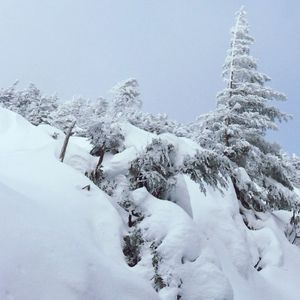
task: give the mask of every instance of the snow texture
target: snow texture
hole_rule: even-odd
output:
[[[246,226],[239,211],[240,207],[233,187],[229,180],[229,187],[220,191],[207,185],[205,195],[188,175],[180,175],[177,179],[174,202],[158,199],[149,194],[145,188],[136,189],[132,194],[134,204],[143,210],[144,217],[138,225],[145,240],[142,250],[142,257],[138,264],[131,268],[127,265],[122,249],[123,236],[129,231],[123,216],[114,200],[94,185],[82,173],[93,168],[97,160],[89,154],[91,146],[85,138],[71,137],[64,164],[57,160],[64,137],[64,133],[52,127],[44,125],[35,127],[18,115],[0,107],[0,236],[2,243],[0,249],[0,299],[33,300],[59,299],[63,300],[112,299],[146,299],[177,300],[179,295],[181,300],[219,300],[224,299],[251,300],[256,299],[299,300],[298,290],[300,262],[300,249],[289,243],[284,234],[285,227],[290,217],[289,212],[260,213],[251,222],[251,230]],[[187,139],[168,134],[157,135],[148,133],[124,122],[121,127],[124,138],[125,151],[114,155],[107,155],[104,161],[104,171],[114,176],[124,173],[130,163],[154,138],[161,137],[178,149],[177,163],[181,161],[186,154],[192,155],[200,147]],[[157,292],[153,287],[153,252],[160,258],[157,271],[166,285]],[[81,189],[87,185],[91,185],[91,190]]]

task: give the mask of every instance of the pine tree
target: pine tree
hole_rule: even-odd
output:
[[[127,119],[128,115],[130,115],[141,108],[142,104],[140,97],[139,85],[136,79],[128,79],[114,86],[111,91],[112,99],[112,112],[115,118],[123,118]]]
[[[215,151],[210,151],[204,149],[200,151],[198,149],[196,153],[193,157],[187,156],[184,160],[182,165],[179,170],[184,174],[188,174],[192,180],[199,184],[200,188],[203,192],[206,192],[205,183],[210,185],[215,188],[222,188],[227,187],[226,175],[228,174],[229,164],[227,159],[219,156]]]
[[[16,95],[17,93],[16,89],[19,82],[17,80],[13,85],[7,88],[3,89],[0,90],[0,106],[9,109],[13,111],[15,111],[14,107],[16,99]]]
[[[0,104],[4,107],[13,111],[21,115],[34,125],[45,124],[51,124],[52,122],[51,113],[56,110],[58,100],[56,96],[47,96],[42,94],[40,90],[34,84],[30,84],[27,89],[21,90],[16,89],[18,82],[15,82],[12,86],[6,89],[2,89],[0,92]]]
[[[52,123],[51,125],[62,130],[62,131],[66,132],[70,127],[73,123],[73,122],[77,121],[76,117],[73,115],[69,104],[68,102],[63,102],[65,103],[61,103],[56,110],[51,113]]]
[[[223,68],[223,77],[226,83],[226,88],[217,95],[217,107],[215,111],[203,117],[199,125],[202,135],[196,137],[201,144],[207,147],[212,148],[227,156],[233,162],[233,168],[243,167],[253,181],[266,191],[266,197],[263,202],[257,194],[253,193],[254,197],[248,200],[249,207],[262,210],[268,207],[279,207],[286,206],[293,200],[285,198],[281,189],[292,190],[292,186],[287,176],[287,167],[282,161],[279,146],[266,141],[265,134],[270,129],[277,129],[276,122],[287,121],[289,116],[270,104],[274,100],[286,100],[285,95],[272,89],[265,84],[271,80],[268,76],[258,71],[256,59],[250,55],[250,46],[254,43],[254,39],[249,35],[249,28],[245,11],[242,7],[237,14],[235,25],[232,30],[231,42]],[[238,191],[241,180],[237,172],[233,170],[232,179]]]
[[[290,172],[289,171],[288,177],[295,187],[298,188],[300,187],[300,157],[295,154],[290,155],[286,154],[288,153],[282,152],[282,157],[284,164],[286,164],[287,165]]]
[[[157,134],[168,133],[172,133],[176,135],[181,137],[183,136],[187,136],[187,130],[185,125],[179,122],[172,120],[165,114],[159,114],[155,115],[153,114],[140,111],[135,111],[129,115],[128,114],[127,120],[132,124],[137,127],[149,132]]]
[[[262,143],[264,147],[266,141],[261,139],[265,134],[268,129],[277,129],[276,121],[287,120],[289,116],[279,111],[279,109],[269,104],[270,100],[286,100],[285,95],[272,89],[264,84],[271,80],[268,76],[257,71],[257,64],[255,59],[250,54],[250,46],[254,43],[254,39],[249,35],[249,28],[245,10],[242,8],[237,14],[236,23],[232,30],[232,36],[230,45],[223,68],[223,77],[227,85],[226,88],[217,95],[217,108],[212,118],[210,115],[206,123],[213,131],[217,131],[217,137],[227,148],[238,145],[240,140],[244,140],[252,144],[257,144]]]
[[[270,81],[270,78],[266,75],[257,71],[257,65],[256,61],[250,54],[250,46],[255,41],[249,34],[249,27],[246,18],[246,13],[243,8],[238,12],[236,23],[232,31],[231,45],[227,55],[223,69],[223,77],[227,83],[227,87],[217,96],[218,100],[218,108],[223,110],[223,131],[224,144],[228,147],[236,142],[237,138],[255,139],[259,136],[264,135],[267,129],[277,129],[275,121],[287,120],[288,116],[275,107],[269,105],[268,100],[286,100],[285,95],[270,88],[265,86],[266,82]]]
[[[79,97],[80,98],[75,98],[70,101],[65,102],[60,104],[58,108],[52,115],[53,121],[53,125],[65,131],[75,120],[76,124],[75,132],[77,135],[86,136],[88,128],[98,122],[100,117],[104,112],[99,110],[101,109],[98,106],[101,104],[97,101],[92,101]]]
[[[93,112],[93,114],[95,117],[95,119],[99,121],[100,118],[105,117],[106,114],[108,110],[108,102],[105,98],[99,97],[92,103],[91,104]]]
[[[45,124],[52,124],[52,120],[51,113],[57,109],[58,105],[58,99],[56,95],[52,96],[48,96],[42,95],[41,91],[35,86],[36,85],[31,84],[28,89],[24,91],[23,96],[25,99],[29,101],[25,109],[25,118],[29,121],[34,125]]]

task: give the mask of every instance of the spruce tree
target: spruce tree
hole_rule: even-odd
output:
[[[223,129],[224,144],[228,147],[236,143],[238,138],[243,138],[247,140],[252,139],[254,140],[265,134],[267,129],[277,129],[275,121],[287,120],[288,116],[275,107],[268,104],[270,100],[286,100],[285,95],[270,88],[265,85],[270,79],[268,76],[258,71],[256,59],[250,55],[250,45],[254,43],[254,39],[249,34],[249,26],[246,17],[246,11],[242,8],[237,14],[236,23],[232,30],[232,35],[231,42],[223,68],[223,77],[227,85],[225,89],[217,95],[218,102],[217,107],[223,111]]]
[[[281,208],[290,206],[293,201],[291,194],[286,190],[292,190],[293,188],[287,176],[288,168],[284,163],[280,154],[280,147],[267,141],[265,135],[269,129],[277,129],[277,122],[288,120],[289,116],[270,103],[274,100],[286,100],[285,95],[270,88],[267,84],[271,78],[257,70],[257,61],[250,53],[250,46],[254,43],[254,39],[249,33],[249,28],[244,7],[237,12],[235,25],[232,29],[230,46],[226,57],[222,75],[226,83],[226,87],[217,96],[217,107],[215,111],[203,117],[201,121],[202,136],[197,137],[202,145],[216,150],[225,155],[232,161],[233,169],[232,179],[235,185],[238,195],[245,206],[259,210],[263,210],[270,207]],[[251,186],[245,189],[245,185],[240,177],[241,173],[238,168],[244,168],[247,174],[255,184],[255,191],[250,192]],[[262,193],[257,193],[258,189]]]
[[[141,108],[142,104],[140,97],[139,85],[136,79],[128,79],[119,83],[112,88],[110,92],[112,96],[112,113],[115,118],[123,118],[127,119],[129,116],[137,111]]]

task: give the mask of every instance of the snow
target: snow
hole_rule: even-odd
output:
[[[201,150],[201,147],[196,143],[189,139],[182,137],[176,137],[175,135],[168,133],[164,133],[158,136],[161,138],[167,141],[175,147],[177,157],[176,158],[177,165],[181,165],[184,159],[187,155],[191,156],[191,157],[195,155],[197,150]]]
[[[94,186],[90,192],[81,189],[84,185],[91,184],[86,177],[68,165],[60,163],[55,156],[57,143],[42,130],[31,125],[13,113],[0,108],[0,127],[1,137],[0,160],[0,235],[2,243],[0,251],[0,299],[28,299],[32,300],[49,299],[120,299],[120,295],[126,299],[140,299],[142,294],[145,299],[159,299],[148,282],[141,280],[126,264],[122,254],[121,243],[122,221],[106,195]]]
[[[138,157],[139,153],[143,152],[147,146],[147,145],[151,143],[153,139],[157,139],[159,138],[166,141],[174,146],[176,150],[177,157],[175,159],[178,165],[183,162],[184,158],[188,155],[193,156],[196,152],[202,148],[194,142],[186,138],[181,137],[177,137],[173,134],[165,133],[158,135],[148,132],[136,127],[131,124],[127,122],[121,123],[122,132],[125,138],[124,144],[125,150],[115,155],[108,160],[104,161],[103,166],[103,171],[109,176],[115,176],[118,174],[124,174],[128,169],[130,165],[131,161]]]
[[[132,192],[133,203],[142,210],[144,217],[137,226],[141,231],[144,239],[140,261],[131,269],[127,264],[122,249],[123,237],[130,231],[126,223],[127,212],[118,207],[117,202],[91,183],[84,173],[94,168],[97,159],[89,154],[91,146],[86,138],[71,137],[64,164],[57,159],[64,139],[64,133],[50,126],[32,126],[20,116],[0,107],[0,238],[2,242],[0,249],[0,299],[30,300],[59,299],[63,300],[112,299],[147,299],[176,300],[179,295],[181,300],[254,300],[295,300],[299,299],[298,285],[300,281],[300,249],[289,243],[284,234],[291,213],[284,211],[269,213],[257,213],[257,217],[248,215],[252,231],[245,224],[240,213],[240,206],[231,183],[222,192],[206,185],[205,195],[187,175],[178,175],[172,198],[174,202],[157,199],[141,188]],[[103,171],[121,182],[130,163],[155,138],[162,138],[173,144],[178,153],[177,162],[181,162],[185,155],[192,155],[201,147],[186,138],[179,138],[171,134],[154,135],[126,123],[121,125],[125,140],[125,150],[115,155],[105,154]],[[153,280],[155,273],[153,262],[154,251],[159,258],[158,273],[167,285],[156,293]],[[239,173],[245,183],[248,179],[242,168]],[[91,190],[81,189],[87,185],[91,185]],[[57,138],[53,138],[54,131],[58,133]]]
[[[186,178],[187,185],[190,192],[190,198],[193,211],[194,220],[198,227],[207,237],[207,243],[212,248],[218,259],[224,276],[228,279],[233,289],[234,295],[234,299],[262,299],[295,300],[300,298],[297,291],[297,283],[300,279],[299,273],[300,249],[290,244],[285,237],[281,227],[289,218],[284,213],[261,215],[262,219],[257,221],[257,228],[254,230],[249,230],[244,224],[239,213],[239,206],[232,186],[222,195],[219,191],[206,187],[207,191],[206,195],[200,192],[198,186],[187,177]],[[258,265],[263,268],[260,272],[254,268],[261,255],[262,259]],[[283,220],[279,219],[283,215]]]
[[[157,137],[157,135],[147,132],[130,124],[131,123],[124,122],[121,127],[122,127],[122,131],[125,137],[125,139],[124,144],[126,148],[133,147],[138,151],[142,151],[152,140],[153,139]]]
[[[153,241],[158,244],[157,251],[163,262],[162,266],[159,268],[159,272],[163,279],[168,282],[168,286],[160,291],[161,299],[175,299],[178,293],[183,296],[183,299],[224,299],[225,294],[227,299],[232,299],[232,290],[227,280],[222,273],[215,261],[215,259],[206,248],[206,242],[204,237],[188,214],[175,204],[171,202],[157,199],[152,196],[144,189],[140,189],[133,192],[135,203],[140,205],[145,213],[145,217],[139,226],[141,228],[147,241]],[[144,268],[151,269],[151,263],[146,255],[137,268],[141,273]],[[178,291],[178,285],[182,284],[182,291]]]

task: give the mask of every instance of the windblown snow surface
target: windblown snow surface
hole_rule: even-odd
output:
[[[222,193],[207,186],[206,194],[200,191],[198,185],[185,176],[177,176],[176,203],[155,198],[144,189],[135,190],[132,198],[142,208],[146,216],[139,225],[148,241],[160,241],[158,249],[162,258],[160,270],[169,284],[157,293],[152,286],[153,270],[150,251],[144,248],[141,261],[131,269],[127,264],[122,251],[123,236],[128,232],[126,220],[115,200],[107,195],[91,183],[83,173],[95,167],[95,158],[89,155],[90,145],[84,138],[71,137],[64,164],[59,161],[58,156],[65,135],[57,129],[45,125],[37,127],[33,126],[17,114],[0,108],[0,300],[11,300],[110,300],[153,299],[176,300],[180,288],[181,300],[255,300],[271,299],[278,300],[300,299],[298,288],[300,280],[300,249],[288,242],[283,234],[289,213],[281,211],[261,215],[259,220],[253,220],[252,231],[246,227],[239,212],[239,206],[232,185]],[[105,157],[104,171],[112,176],[122,176],[129,164],[146,145],[156,136],[141,130],[129,124],[122,124],[126,148],[122,153]],[[177,148],[178,162],[187,154],[193,154],[198,146],[188,139],[176,137],[170,134],[164,134],[159,137],[167,140]],[[260,258],[260,272],[254,267]],[[92,185],[90,191],[82,188],[88,184]],[[52,137],[54,132],[58,133],[57,140]]]

